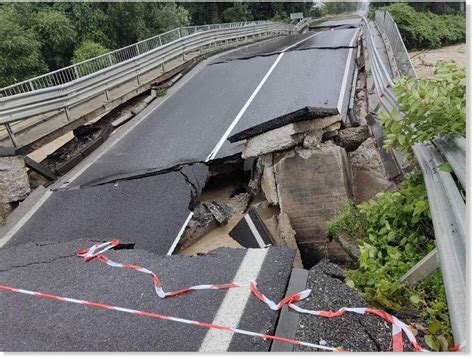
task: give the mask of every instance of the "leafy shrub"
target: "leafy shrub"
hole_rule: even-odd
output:
[[[73,64],[80,62],[99,56],[106,53],[111,51],[100,44],[95,42],[91,40],[85,40],[75,49],[72,61]]]
[[[395,21],[407,48],[435,48],[455,43],[465,42],[466,36],[466,18],[462,15],[438,15],[428,11],[417,11],[412,7],[406,4],[400,3],[381,8],[381,10],[389,11]]]
[[[434,236],[426,192],[421,174],[408,177],[398,192],[384,192],[377,194],[375,199],[354,206],[345,204],[339,214],[328,226],[329,234],[334,235],[343,233],[351,236],[357,240],[360,248],[359,264],[357,269],[348,271],[347,284],[361,291],[368,301],[381,308],[393,311],[408,313],[417,313],[420,320],[429,323],[427,331],[429,344],[441,350],[440,342],[447,338],[451,342],[449,320],[441,273],[437,271],[416,287],[412,289],[399,283],[399,279],[414,265],[435,247]]]
[[[400,106],[400,112],[404,114],[403,121],[396,120],[395,114],[390,115],[385,113],[380,115],[380,120],[385,129],[385,147],[389,149],[395,146],[408,152],[415,143],[427,141],[439,136],[448,135],[466,135],[466,86],[465,69],[456,67],[456,63],[452,62],[439,62],[436,67],[434,79],[409,79],[401,78],[395,81],[394,91]]]

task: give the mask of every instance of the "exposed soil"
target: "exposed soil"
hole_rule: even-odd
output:
[[[438,49],[430,50],[415,51],[409,52],[409,55],[419,78],[433,78],[435,66],[440,60],[454,60],[459,65],[466,67],[467,65],[466,44],[463,43],[444,47]]]

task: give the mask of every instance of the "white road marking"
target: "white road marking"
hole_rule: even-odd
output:
[[[33,215],[50,196],[51,196],[52,192],[51,190],[47,190],[40,198],[20,220],[6,233],[4,237],[0,239],[0,248],[4,246],[16,233]]]
[[[263,86],[284,55],[286,51],[312,38],[321,34],[321,32],[307,37],[295,43],[280,51],[280,53],[275,61],[260,82],[232,122],[221,138],[217,143],[214,148],[211,152],[207,157],[205,161],[206,162],[214,159],[234,128],[242,117],[256,96]]]
[[[349,72],[350,65],[354,48],[350,48],[346,61],[344,74],[340,92],[338,101],[337,106],[337,108],[340,114],[342,114],[342,109],[344,97],[345,89],[347,84]],[[353,46],[353,43],[355,39],[359,32],[359,29],[357,29],[354,34],[354,35],[349,44],[349,46]]]
[[[176,247],[187,225],[191,219],[193,215],[193,211],[188,214],[188,216],[182,226],[176,237],[167,253],[167,255],[172,255],[172,254]]]
[[[248,287],[242,288],[235,288],[227,292],[221,305],[213,321],[216,324],[232,327],[237,327],[239,323],[251,293]],[[251,281],[256,281],[259,273],[263,265],[268,249],[248,249],[246,254],[232,282],[235,283],[247,283]],[[201,352],[223,352],[227,351],[232,339],[234,333],[213,329],[209,329],[203,341],[199,350]]]
[[[254,224],[251,217],[250,218],[249,214],[246,214],[244,217],[248,225],[260,248],[264,248],[266,247],[265,243],[262,238],[260,234]]]

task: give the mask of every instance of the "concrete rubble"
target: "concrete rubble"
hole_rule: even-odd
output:
[[[24,161],[21,157],[15,157],[0,157],[0,203],[5,204],[20,201],[26,198],[31,191],[26,167]]]
[[[340,263],[347,263],[357,260],[357,250],[354,250],[354,243],[341,241],[329,237],[327,233],[327,224],[336,214],[344,202],[349,201],[361,202],[371,199],[379,192],[393,189],[394,185],[386,178],[375,143],[371,136],[367,125],[342,128],[342,121],[340,115],[320,116],[310,117],[310,111],[303,109],[288,115],[272,120],[242,131],[230,137],[229,142],[246,140],[241,158],[255,161],[255,172],[249,184],[254,194],[260,190],[269,205],[279,209],[279,214],[265,222],[274,238],[281,238],[278,228],[279,218],[288,218],[289,227],[294,234],[287,244],[284,240],[278,244],[289,246],[294,242],[300,251],[303,264],[308,268],[324,258]],[[359,88],[355,104],[359,114],[365,111],[366,105],[364,88]],[[359,87],[365,83],[362,78],[357,81]]]

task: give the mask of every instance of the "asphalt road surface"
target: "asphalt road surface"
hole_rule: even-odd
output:
[[[189,208],[192,198],[199,195],[205,184],[208,169],[204,162],[240,152],[241,143],[231,144],[225,140],[232,134],[306,106],[336,108],[345,116],[354,64],[356,28],[282,37],[226,53],[200,69],[180,88],[155,107],[148,108],[133,121],[111,136],[107,142],[78,168],[70,182],[47,190],[33,210],[3,236],[9,241],[0,251],[0,283],[4,285],[165,314],[265,333],[273,333],[277,315],[249,294],[248,288],[225,291],[204,291],[159,301],[152,289],[150,277],[138,272],[112,268],[96,261],[84,263],[74,255],[77,250],[93,244],[89,239],[100,241],[116,238],[135,245],[134,249],[114,251],[110,255],[114,260],[141,265],[160,273],[167,291],[198,284],[256,281],[271,299],[278,301],[283,297],[295,255],[287,248],[271,248],[267,250],[242,250],[222,249],[194,258],[166,256],[189,217]],[[270,343],[256,339],[168,322],[0,291],[0,351],[267,351]],[[184,163],[190,164],[170,171],[156,172]]]
[[[272,332],[278,315],[252,295],[248,287],[228,290],[203,290],[161,300],[154,291],[150,276],[136,271],[110,267],[96,260],[86,262],[74,254],[79,250],[91,246],[95,241],[80,241],[34,243],[0,249],[0,285],[95,302],[204,322],[225,325],[261,333]],[[0,351],[227,351],[268,351],[270,342],[226,332],[216,332],[203,328],[87,306],[35,297],[0,290]],[[284,296],[294,257],[293,251],[282,246],[266,249],[220,249],[199,257],[159,256],[146,251],[134,249],[111,250],[105,253],[112,261],[140,265],[156,273],[162,281],[165,292],[200,284],[230,283],[237,281],[245,285],[251,280],[256,281],[264,294],[276,301],[280,301]]]
[[[43,206],[29,216],[20,228],[10,232],[8,245],[47,239],[62,241],[93,237],[118,238],[136,243],[137,247],[165,255],[172,246],[190,213],[188,209],[192,196],[185,178],[177,172],[129,180],[129,178],[168,168],[180,163],[190,163],[228,156],[240,152],[241,143],[231,144],[225,139],[233,133],[307,106],[337,107],[343,115],[347,106],[355,54],[354,48],[358,29],[344,29],[317,33],[313,32],[274,39],[225,54],[202,68],[175,93],[159,106],[148,111],[147,115],[122,137],[111,136],[108,143],[113,142],[96,161],[88,160],[87,168],[64,188],[46,193]],[[205,181],[207,167],[199,163],[193,167],[201,181]]]

